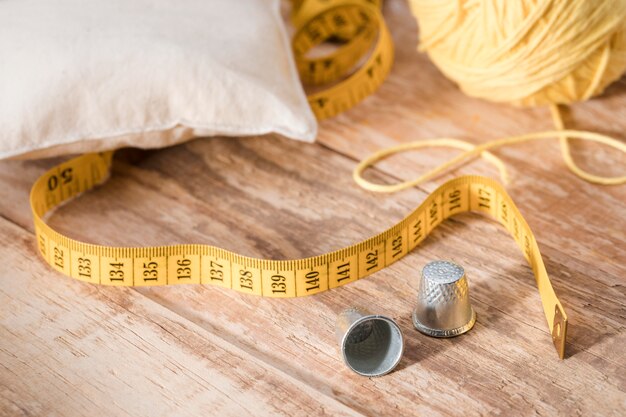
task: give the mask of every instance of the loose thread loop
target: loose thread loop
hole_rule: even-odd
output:
[[[557,130],[532,133],[528,134],[497,139],[480,145],[476,145],[462,140],[451,138],[441,138],[405,143],[380,150],[362,160],[355,168],[353,172],[353,178],[358,185],[370,191],[391,193],[400,191],[420,184],[438,175],[468,162],[472,159],[480,156],[497,167],[502,180],[506,185],[510,180],[505,166],[501,159],[490,153],[488,150],[536,140],[559,138],[562,156],[567,167],[577,176],[589,182],[604,185],[620,185],[626,183],[626,176],[612,177],[603,177],[588,173],[577,166],[573,160],[569,143],[570,138],[600,143],[626,153],[626,144],[619,141],[609,136],[593,132],[565,129],[558,105],[550,105],[550,111]],[[380,161],[393,155],[417,149],[430,147],[451,147],[465,150],[465,152],[434,168],[415,179],[389,185],[373,183],[363,178],[362,174],[366,169]]]

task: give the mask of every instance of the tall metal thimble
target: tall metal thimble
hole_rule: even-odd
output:
[[[344,362],[348,367],[358,374],[369,377],[381,376],[392,371],[400,361],[404,348],[404,342],[402,333],[395,321],[390,318],[380,315],[373,315],[362,309],[356,308],[348,308],[338,315],[336,325],[336,336]]]
[[[469,331],[475,323],[476,315],[470,303],[468,284],[464,269],[455,263],[448,261],[437,260],[429,263],[423,268],[418,291],[417,305],[413,313],[413,322],[416,329],[425,334],[436,337],[453,337]]]

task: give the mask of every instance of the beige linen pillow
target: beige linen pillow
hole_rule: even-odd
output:
[[[0,5],[0,157],[44,157],[70,153],[94,152],[128,146],[147,148],[168,146],[194,137],[220,135],[235,136],[256,135],[275,132],[294,139],[312,141],[316,134],[316,121],[310,109],[298,78],[284,26],[279,11],[279,0],[1,0]]]

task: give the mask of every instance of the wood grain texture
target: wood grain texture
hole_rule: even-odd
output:
[[[53,272],[36,256],[27,196],[33,180],[56,161],[0,162],[0,386],[0,415],[146,415],[538,415],[622,415],[626,407],[626,187],[595,187],[574,177],[563,167],[556,140],[499,150],[513,174],[508,190],[535,233],[555,289],[571,318],[567,359],[559,362],[552,346],[532,274],[515,244],[501,226],[476,214],[462,215],[444,223],[407,258],[366,279],[313,297],[283,300],[265,299],[207,286],[183,286],[146,289],[103,288],[77,282]],[[455,136],[477,143],[502,136],[551,128],[547,109],[519,109],[464,97],[416,48],[417,30],[403,0],[386,1],[385,13],[396,42],[396,62],[390,78],[376,94],[354,109],[322,124],[318,144],[306,145],[276,137],[200,139],[161,151],[124,151],[117,159],[111,181],[59,210],[49,220],[53,226],[73,237],[104,244],[145,245],[180,243],[209,243],[248,255],[281,259],[315,255],[346,246],[380,231],[402,218],[442,181],[462,173],[497,174],[479,160],[417,188],[394,195],[376,195],[360,189],[350,180],[355,161],[382,147],[421,138]],[[478,321],[472,332],[454,339],[431,339],[413,330],[409,316],[415,300],[419,270],[428,261],[440,258],[454,259],[466,268]],[[405,333],[407,349],[398,370],[384,377],[370,380],[350,373],[340,362],[333,332],[335,313],[354,304],[396,318]],[[623,138],[626,127],[626,83],[618,82],[603,97],[571,107],[567,122],[574,127],[599,131]],[[386,183],[409,178],[450,157],[451,150],[407,154],[379,164],[367,177]],[[581,165],[595,172],[615,175],[626,171],[626,159],[586,144],[573,147]]]

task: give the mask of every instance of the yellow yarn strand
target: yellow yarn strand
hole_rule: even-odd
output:
[[[493,149],[531,141],[549,139],[559,139],[560,143],[562,156],[568,168],[577,176],[589,182],[604,185],[617,185],[626,183],[626,176],[614,177],[604,177],[591,174],[584,171],[575,164],[572,158],[568,141],[574,139],[594,142],[606,145],[622,152],[626,153],[626,144],[606,135],[587,131],[573,130],[565,130],[559,109],[556,105],[551,105],[551,112],[557,130],[533,133],[494,140],[480,145],[474,145],[468,142],[452,138],[438,138],[401,144],[378,151],[361,161],[353,171],[353,178],[358,185],[370,191],[391,193],[400,191],[417,185],[473,159],[480,156],[492,163],[498,168],[502,180],[506,185],[509,181],[505,166],[500,159],[487,151]],[[466,151],[415,179],[395,184],[379,184],[373,183],[363,178],[363,173],[367,168],[384,159],[396,154],[428,147],[452,147],[466,150]]]
[[[427,52],[434,63],[467,94],[497,102],[507,102],[524,106],[549,105],[556,130],[503,138],[478,145],[452,138],[431,139],[403,144],[376,152],[359,163],[352,174],[354,179],[362,188],[379,192],[394,192],[418,185],[479,155],[496,166],[504,183],[508,183],[507,171],[502,161],[487,151],[529,141],[558,138],[564,163],[577,176],[594,184],[613,185],[626,183],[626,176],[604,177],[589,173],[578,167],[572,158],[569,141],[575,139],[597,142],[626,153],[626,145],[612,137],[592,132],[565,129],[558,105],[585,100],[601,93],[607,85],[619,78],[626,70],[626,0],[409,0],[412,11],[420,25],[420,50]],[[383,159],[395,154],[428,147],[453,147],[466,151],[413,180],[391,185],[375,184],[363,179],[362,174],[370,166]]]
[[[556,127],[561,133],[559,136],[562,156],[568,168],[577,176],[589,182],[604,185],[615,185],[624,184],[626,181],[626,176],[618,177],[602,177],[587,172],[579,168],[575,163],[571,155],[571,151],[569,145],[569,138],[564,126],[560,111],[556,105],[552,105],[550,108],[552,117]],[[623,143],[609,137],[610,142],[602,142],[605,144],[626,152],[626,145]]]

